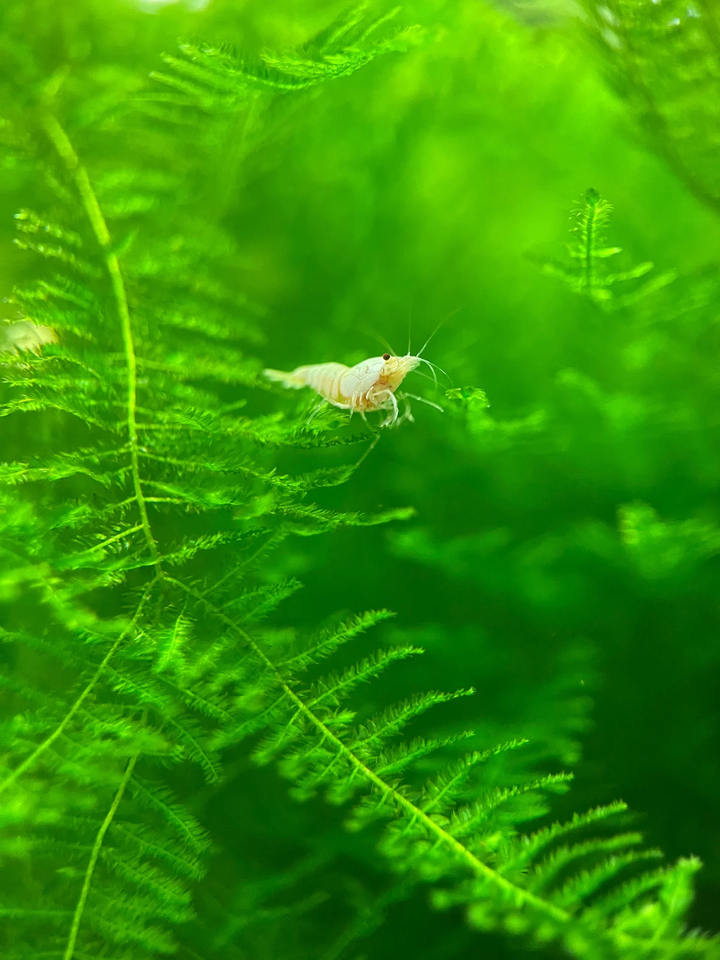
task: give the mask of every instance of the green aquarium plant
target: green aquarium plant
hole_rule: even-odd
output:
[[[609,205],[595,188],[582,194],[567,249],[551,256],[530,249],[557,236],[549,221],[567,201],[563,193],[529,225],[524,203],[505,202],[483,235],[484,253],[450,261],[439,245],[474,219],[450,188],[476,159],[477,69],[534,111],[528,71],[551,62],[584,93],[562,116],[568,154],[576,138],[597,154],[580,117],[593,106],[607,115],[622,107],[574,48],[610,47],[614,80],[642,99],[676,24],[639,2],[588,8],[578,22],[559,4],[499,11],[481,4],[340,7],[222,3],[176,5],[8,0],[0,13],[4,323],[0,335],[0,628],[3,696],[0,711],[0,943],[3,960],[140,960],[165,955],[190,960],[541,955],[624,960],[720,957],[720,943],[695,920],[696,851],[666,861],[654,840],[678,835],[712,793],[712,774],[694,768],[714,718],[706,687],[697,686],[697,748],[686,726],[687,802],[666,834],[653,822],[648,843],[613,789],[637,783],[581,762],[581,738],[602,745],[608,688],[628,689],[610,625],[630,644],[633,625],[671,596],[677,623],[685,604],[709,605],[720,538],[712,507],[714,420],[702,416],[717,388],[711,365],[687,368],[706,348],[716,273],[628,264],[610,238]],[[431,264],[427,303],[450,314],[440,358],[461,384],[422,397],[443,408],[390,429],[282,390],[262,370],[334,359],[352,364],[379,351],[362,346],[359,315],[412,301],[415,276]],[[526,177],[519,136],[504,110],[490,106],[480,156],[487,181],[508,168]],[[485,312],[502,302],[511,317],[503,344],[483,343],[510,386],[474,365],[473,317],[483,274]],[[684,145],[670,212],[700,225],[682,181],[704,202],[713,192],[704,167],[684,176],[707,148]],[[666,669],[632,690],[638,705],[672,683],[672,653],[684,640],[666,627],[654,661]],[[675,89],[658,91],[662,144],[704,135],[672,130]],[[694,50],[714,42],[712,11],[682,15]],[[559,318],[541,363],[527,322],[549,312]],[[656,457],[669,444],[703,470],[691,481]],[[710,678],[719,666],[714,648],[688,644],[688,661]],[[659,728],[648,755],[684,750]],[[630,662],[652,663],[638,633]],[[579,797],[568,791],[571,765],[580,763]],[[697,110],[711,93],[693,76]],[[680,475],[684,497],[662,497]],[[616,188],[629,207],[630,173]],[[600,704],[591,733],[591,691]],[[535,145],[547,128],[535,118]]]

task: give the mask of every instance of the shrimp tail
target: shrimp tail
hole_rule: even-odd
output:
[[[265,369],[263,372],[265,377],[270,380],[276,382],[280,382],[288,388],[299,389],[307,385],[305,379],[292,372],[285,372],[273,369]]]

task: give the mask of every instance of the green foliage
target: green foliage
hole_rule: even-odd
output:
[[[694,356],[714,303],[717,278],[675,277],[669,269],[622,295],[613,286],[645,276],[652,264],[610,272],[608,260],[622,251],[603,238],[610,208],[595,190],[585,193],[565,261],[544,261],[543,272],[561,281],[556,303],[590,321],[581,331],[587,348],[529,403],[496,398],[498,384],[448,388],[446,416],[390,439],[352,431],[337,410],[316,415],[259,376],[267,357],[319,349],[302,313],[275,337],[283,268],[263,266],[262,243],[276,252],[294,204],[318,202],[301,166],[371,179],[363,150],[391,151],[383,100],[423,104],[417,62],[438,66],[427,39],[466,41],[468,16],[509,84],[533,46],[525,31],[482,6],[425,12],[424,29],[397,9],[354,7],[317,33],[316,15],[297,25],[307,40],[242,54],[231,44],[245,20],[229,3],[203,15],[219,40],[185,42],[154,67],[175,34],[194,35],[192,10],[179,8],[149,13],[86,2],[78,14],[38,1],[34,18],[15,0],[1,11],[5,159],[17,233],[1,360],[0,584],[3,691],[0,762],[2,957],[90,958],[348,958],[383,936],[383,920],[403,903],[462,909],[468,921],[442,955],[463,956],[489,950],[623,960],[720,956],[719,942],[695,929],[692,911],[697,856],[653,867],[661,853],[629,827],[625,802],[589,799],[586,781],[574,815],[565,794],[589,724],[589,690],[601,686],[598,632],[581,612],[608,607],[609,588],[691,600],[720,545],[715,515],[653,498],[657,461],[630,456],[648,437],[705,450],[692,426],[717,380],[709,367],[681,399],[646,379],[650,360],[659,356],[670,384],[679,373],[660,346],[678,336],[681,356]],[[349,273],[321,343],[326,355],[351,359],[367,264]],[[320,306],[333,294],[335,264],[320,231],[287,232],[314,264]],[[370,584],[378,609],[316,625],[319,613],[362,595]],[[459,334],[449,366],[468,384],[479,378]],[[569,477],[604,499],[600,517],[557,479]],[[341,205],[324,203],[327,231],[351,232]],[[417,603],[390,627],[381,582],[400,608]],[[420,520],[382,540],[376,527],[414,517],[417,502]],[[353,96],[361,144],[340,123]],[[617,348],[605,364],[584,362],[608,338]],[[542,517],[529,506],[536,478],[550,508]],[[354,209],[368,249],[372,218],[359,201]],[[327,332],[349,317],[353,346]],[[252,234],[245,233],[252,202],[264,207]],[[631,376],[608,372],[620,354]],[[391,202],[402,178],[389,166]],[[515,258],[527,246],[507,230]],[[716,476],[710,461],[702,482],[711,490]],[[446,222],[454,207],[433,200]],[[378,201],[377,236],[386,234]]]
[[[576,223],[572,230],[573,240],[568,244],[567,253],[572,263],[569,267],[552,260],[542,261],[542,268],[545,273],[566,283],[573,291],[587,296],[598,304],[615,307],[630,305],[640,298],[654,292],[674,279],[674,271],[668,271],[655,277],[629,293],[619,296],[613,296],[612,286],[617,283],[641,278],[652,270],[653,263],[645,262],[623,271],[610,271],[604,262],[622,252],[622,248],[615,246],[605,246],[605,232],[612,206],[593,189],[588,189],[574,213]]]
[[[111,112],[99,129],[109,139],[149,141],[147,150],[119,153],[104,148],[91,174],[85,165],[84,128],[73,115],[60,123],[62,78],[40,104],[36,129],[13,126],[13,140],[53,174],[44,198],[48,215],[22,210],[17,216],[21,248],[49,262],[37,278],[17,287],[11,302],[22,319],[23,340],[15,332],[4,365],[3,416],[43,415],[51,431],[30,447],[9,435],[8,447],[25,457],[4,462],[3,595],[9,601],[29,592],[41,616],[25,628],[4,630],[21,681],[10,681],[11,699],[4,729],[3,780],[9,835],[5,916],[13,919],[3,955],[42,951],[43,955],[140,957],[177,951],[170,929],[192,918],[187,882],[203,875],[210,840],[195,818],[167,792],[162,771],[171,763],[194,761],[211,784],[222,776],[217,744],[234,742],[243,720],[237,703],[254,703],[263,688],[256,647],[237,652],[249,639],[240,625],[256,623],[295,588],[291,582],[250,589],[248,579],[259,559],[293,532],[306,535],[348,524],[377,523],[403,514],[401,510],[374,517],[328,510],[302,501],[311,490],[347,480],[352,468],[285,476],[266,464],[265,448],[322,441],[328,424],[287,421],[275,414],[246,416],[227,390],[255,383],[260,365],[246,354],[243,342],[258,343],[260,308],[226,282],[233,246],[218,228],[209,229],[192,203],[192,177],[202,176],[213,136],[210,132],[192,170],[179,159],[171,132],[157,137],[126,104]],[[195,57],[195,78],[225,77],[236,113],[251,104],[245,75],[229,67],[227,58],[204,48]],[[342,74],[392,47],[390,40],[374,48],[332,54],[332,67],[316,81]],[[22,669],[23,647],[59,664],[61,683],[47,687],[52,675]],[[381,654],[342,680],[345,688],[372,675],[392,654]],[[225,556],[222,578],[209,574],[205,555]],[[29,857],[36,866],[31,890],[19,882]],[[36,345],[24,334],[27,329],[53,331]],[[345,628],[345,637],[373,623],[377,616]],[[323,638],[313,656],[341,641]],[[293,61],[285,59],[277,69],[293,76]],[[171,216],[166,203],[171,193],[178,202]],[[82,422],[81,444],[70,422]]]
[[[713,146],[720,131],[720,112],[717,105],[720,76],[717,61],[720,27],[717,7],[706,0],[693,4],[670,0],[650,5],[634,0],[610,0],[606,3],[587,2],[596,41],[606,49],[608,67],[615,83],[631,99],[648,134],[673,170],[701,200],[718,209],[720,190]]]

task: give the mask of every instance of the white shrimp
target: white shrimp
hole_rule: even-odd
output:
[[[412,417],[406,395],[395,393],[406,375],[423,363],[433,366],[430,362],[419,356],[410,354],[400,357],[387,353],[364,360],[352,367],[333,362],[301,366],[289,373],[266,368],[264,374],[268,379],[281,382],[287,387],[297,389],[309,386],[327,402],[339,408],[360,413],[364,419],[367,412],[383,410],[391,411],[381,425],[394,425]],[[405,409],[400,416],[397,398],[405,400]],[[412,397],[436,407],[442,410],[439,406],[419,397]]]

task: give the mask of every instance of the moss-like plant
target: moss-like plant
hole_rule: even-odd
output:
[[[201,889],[211,856],[230,840],[203,815],[201,784],[176,772],[194,763],[210,787],[223,779],[227,764],[273,763],[291,784],[289,804],[321,795],[341,809],[349,830],[366,829],[396,879],[366,915],[430,882],[436,907],[463,905],[473,927],[502,929],[582,958],[674,958],[718,955],[718,942],[684,929],[697,858],[645,871],[659,853],[621,825],[626,804],[612,803],[529,832],[524,822],[547,811],[544,796],[563,791],[570,776],[553,771],[499,785],[483,773],[494,759],[524,745],[520,738],[463,752],[466,731],[413,736],[406,730],[432,707],[468,696],[470,689],[414,694],[360,715],[352,693],[393,665],[423,652],[413,643],[386,644],[358,659],[342,660],[345,644],[389,617],[385,610],[372,611],[307,635],[266,627],[262,621],[299,587],[293,576],[264,576],[266,558],[288,546],[290,538],[408,518],[409,509],[360,514],[313,504],[312,492],[347,482],[354,474],[356,445],[371,436],[342,432],[340,415],[277,414],[256,353],[262,340],[263,307],[237,289],[237,250],[222,225],[223,196],[241,161],[279,136],[288,117],[314,103],[305,93],[421,39],[421,30],[393,27],[395,17],[353,10],[295,53],[265,54],[259,63],[203,41],[183,44],[147,81],[119,68],[78,71],[59,63],[48,71],[23,39],[23,3],[8,3],[0,16],[7,54],[18,62],[3,90],[9,106],[2,130],[9,164],[42,181],[33,208],[17,212],[18,247],[36,256],[11,298],[17,326],[6,330],[2,367],[3,462],[0,466],[0,597],[7,614],[0,633],[6,652],[2,738],[2,947],[4,960],[244,956],[242,913],[272,920],[297,914],[266,906],[287,884],[301,885],[313,866],[278,872],[261,891],[245,885],[220,935]],[[599,298],[594,230],[605,209],[593,193],[580,219],[581,276],[574,286]],[[346,447],[350,464],[301,472],[279,470],[281,452],[325,447]],[[327,949],[338,957],[364,929],[360,922]],[[317,956],[315,944],[299,945],[300,956]]]

